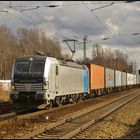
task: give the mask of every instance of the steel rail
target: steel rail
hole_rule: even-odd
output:
[[[87,122],[89,123],[84,124],[73,131],[69,133],[62,137],[62,139],[67,139],[71,138],[82,131],[86,129],[90,126],[98,122],[108,116],[112,113],[116,111],[121,108],[121,107],[125,105],[140,95],[140,94],[137,95],[127,100],[123,103],[110,110],[105,113],[101,115],[96,119],[92,119],[94,120]]]
[[[12,118],[19,117],[19,114],[21,114],[24,115],[25,113],[24,112],[28,112],[29,110],[26,109],[23,109],[15,112],[9,112],[9,113],[5,113],[0,115],[0,122],[2,120],[12,119]],[[48,110],[41,110],[42,111],[38,110],[38,112],[40,112],[41,114],[44,114],[44,113],[49,113],[50,111],[57,110],[61,108],[67,107],[66,106],[62,106],[58,108],[52,108]],[[104,96],[100,96],[95,98],[90,99],[83,102],[89,102],[93,100],[102,100],[102,98],[104,98],[104,97],[108,97],[108,96],[110,97],[110,96],[113,96],[113,94],[108,94]],[[67,106],[73,106],[74,104],[68,104]],[[32,114],[34,112],[28,113],[28,115]],[[22,114],[22,111],[24,114]],[[122,92],[123,93],[123,92]],[[104,100],[104,99],[103,99]],[[35,112],[36,112],[36,111]],[[21,115],[20,116],[21,116]],[[31,116],[32,116],[32,115]]]
[[[12,103],[8,102],[4,103],[0,103],[0,108],[5,107],[12,105]]]
[[[122,97],[115,99],[106,103],[101,104],[97,106],[89,108],[90,109],[85,109],[85,111],[80,111],[74,115],[72,116],[65,117],[65,118],[57,122],[51,124],[46,127],[45,127],[41,129],[28,134],[22,137],[20,137],[20,139],[33,138],[60,138],[65,139],[73,137],[75,135],[85,129],[89,126],[99,121],[103,118],[107,116],[121,107],[129,102],[135,98],[140,95],[139,93],[137,93],[138,90],[134,92],[132,92],[128,95],[126,95]],[[104,113],[99,115],[99,116],[94,119],[90,120],[85,123],[79,122],[82,124],[79,126],[77,126],[77,123],[73,123],[77,120],[84,116],[85,118],[88,117],[89,114],[96,114],[95,112],[100,110],[104,108],[109,106],[110,105],[116,104],[116,103],[121,101],[122,100],[124,101],[121,104],[117,105]],[[69,127],[75,125],[75,129],[74,127],[72,131]],[[61,131],[63,128],[64,125],[64,131],[67,130],[66,132]],[[125,99],[128,98],[127,100]],[[69,128],[70,130],[68,130]],[[62,133],[59,133],[60,132]]]

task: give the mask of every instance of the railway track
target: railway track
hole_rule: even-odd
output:
[[[10,102],[6,103],[4,103],[0,104],[0,119],[1,117],[4,113],[6,117],[6,114],[12,114],[14,112],[18,112],[18,111],[23,109],[23,107],[19,106],[17,105],[19,104],[14,104]]]
[[[123,106],[134,99],[138,96],[140,96],[140,93],[137,91],[122,97],[116,100],[110,101],[106,103],[101,105],[96,108],[90,107],[92,108],[85,109],[85,111],[79,112],[76,114],[72,116],[67,117],[57,122],[51,124],[41,129],[28,134],[22,137],[19,138],[23,139],[31,138],[34,139],[39,138],[39,139],[43,138],[48,139],[65,139],[74,138],[75,135],[92,125],[93,125],[101,120],[105,117],[109,115]]]
[[[13,103],[7,102],[3,102],[5,103],[0,103],[0,108],[2,108],[2,107],[11,105]]]
[[[23,109],[19,109],[16,111],[11,111],[7,113],[3,113],[3,115],[1,112],[0,117],[0,121],[6,120],[9,119],[13,119],[16,120],[14,119],[20,117],[18,116],[26,115],[27,113],[28,117],[29,118],[30,118],[30,114],[32,118],[34,115],[32,115],[34,112],[38,112],[38,114],[42,114],[47,113],[51,111],[61,109],[59,108],[64,108],[65,106],[62,106],[58,108],[52,108],[48,110],[43,110],[33,109],[27,110],[29,109],[25,109],[21,108]],[[90,102],[92,100],[97,100],[95,101],[100,100],[100,101],[103,100],[104,101],[105,100],[104,97],[107,97],[105,98],[113,96],[113,94],[107,94],[109,95],[101,96],[88,100],[84,101],[85,102]],[[69,104],[67,106],[72,106],[75,104]],[[9,106],[9,104],[6,105]]]
[[[29,109],[25,109],[19,110],[15,112],[8,113],[0,115],[0,121],[14,118],[18,117],[18,116],[30,113],[37,111],[39,110],[37,109],[33,109],[35,108],[28,110]]]

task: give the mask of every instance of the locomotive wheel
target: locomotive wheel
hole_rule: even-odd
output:
[[[76,97],[73,98],[73,102],[75,105],[78,101],[78,98]]]
[[[62,106],[62,100],[61,102],[60,97],[56,97],[55,99],[55,103],[54,103],[56,107],[58,107]]]
[[[50,100],[50,104],[49,107],[52,108],[53,108],[53,100]]]
[[[53,108],[54,104],[53,106],[53,100],[50,100],[50,104],[45,106],[46,111],[47,110]]]

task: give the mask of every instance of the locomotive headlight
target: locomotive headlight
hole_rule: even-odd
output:
[[[48,86],[49,83],[47,82],[49,81],[43,83],[43,89],[46,90],[49,88],[49,84]]]
[[[12,80],[11,85],[11,89],[14,90],[15,88],[15,84]]]
[[[49,88],[49,82],[45,80],[47,79],[44,78],[43,83],[43,89],[46,90]]]
[[[15,86],[11,86],[11,89],[14,90],[15,88]]]

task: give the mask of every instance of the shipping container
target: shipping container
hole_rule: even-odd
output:
[[[134,78],[133,80],[134,75],[132,74],[130,75],[131,79],[131,85],[135,84],[134,83]]]
[[[140,75],[138,73],[136,78],[137,80],[137,84],[140,84]]]
[[[88,65],[89,69],[89,71],[90,75],[89,73],[90,79],[89,77],[90,81],[90,89],[92,90],[99,89],[103,89],[105,87],[104,82],[104,77],[105,79],[104,74],[104,67],[97,65],[93,64],[89,64],[91,65]]]
[[[122,79],[121,77],[122,81],[122,86],[126,86],[127,82],[126,79],[127,81],[126,75],[127,77],[127,73],[126,72],[122,72],[122,77],[121,75]]]
[[[127,86],[131,85],[131,74],[129,73],[127,73]]]
[[[134,73],[133,78],[133,84],[136,85],[136,75]]]
[[[109,68],[105,68],[105,84],[106,82],[105,87],[107,88],[114,87],[114,70]]]
[[[122,85],[121,82],[121,71],[115,70],[115,87],[118,87]]]
[[[140,84],[140,75],[138,75],[138,84]]]

